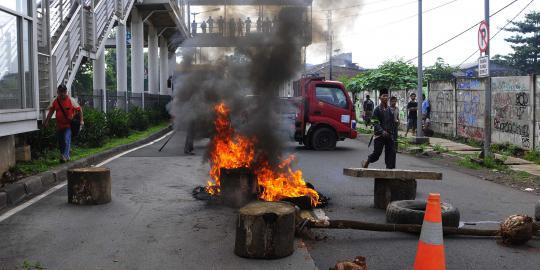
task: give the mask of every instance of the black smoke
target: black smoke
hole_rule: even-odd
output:
[[[279,89],[286,83],[298,77],[303,66],[302,55],[302,49],[306,42],[306,36],[311,34],[311,26],[308,21],[309,15],[306,8],[292,7],[284,7],[279,11],[277,29],[272,33],[262,37],[258,46],[249,47],[240,45],[235,48],[237,55],[242,55],[245,61],[232,61],[225,57],[206,65],[193,65],[196,49],[183,49],[183,59],[175,81],[175,97],[170,111],[175,119],[175,125],[177,129],[184,130],[190,123],[194,123],[196,138],[208,138],[213,135],[214,105],[222,101],[231,109],[231,116],[235,129],[244,135],[256,138],[257,155],[262,156],[275,165],[281,157],[285,139],[279,134],[278,129],[280,125],[278,98]]]

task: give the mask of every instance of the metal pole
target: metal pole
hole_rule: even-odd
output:
[[[491,103],[491,82],[489,62],[490,60],[489,56],[490,54],[490,46],[489,42],[490,38],[490,14],[489,0],[485,0],[485,11],[484,9],[485,20],[488,26],[487,37],[488,42],[485,54],[488,58],[488,76],[486,79],[485,94],[484,131],[484,158],[491,156],[490,146],[491,146]]]
[[[332,61],[333,43],[332,23],[332,12],[330,9],[328,12],[328,29],[329,55],[329,80],[333,80],[333,65]]]
[[[419,0],[418,3],[418,67],[417,71],[418,75],[417,98],[418,103],[417,118],[417,135],[416,133],[417,138],[423,137],[422,126],[422,104],[423,100],[422,96],[423,92],[423,66],[422,68],[423,62],[423,50],[422,46],[423,41],[422,36],[423,38],[422,27],[422,0]]]

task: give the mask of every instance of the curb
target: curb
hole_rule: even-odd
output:
[[[153,134],[148,137],[132,143],[120,146],[106,151],[58,166],[48,171],[21,179],[17,182],[7,185],[0,190],[0,211],[8,207],[16,205],[29,198],[39,195],[58,183],[65,181],[67,178],[67,171],[71,169],[91,166],[105,160],[129,149],[140,146],[157,139],[161,137],[173,129],[169,126]]]

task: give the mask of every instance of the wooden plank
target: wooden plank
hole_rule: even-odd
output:
[[[344,168],[343,173],[345,175],[353,177],[378,178],[379,179],[409,179],[438,180],[442,180],[442,173],[437,172],[421,171],[412,170],[390,169],[375,169],[353,168]]]

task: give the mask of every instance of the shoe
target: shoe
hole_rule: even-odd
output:
[[[366,170],[369,166],[369,162],[366,160],[364,160],[361,162],[362,168],[366,168]]]

